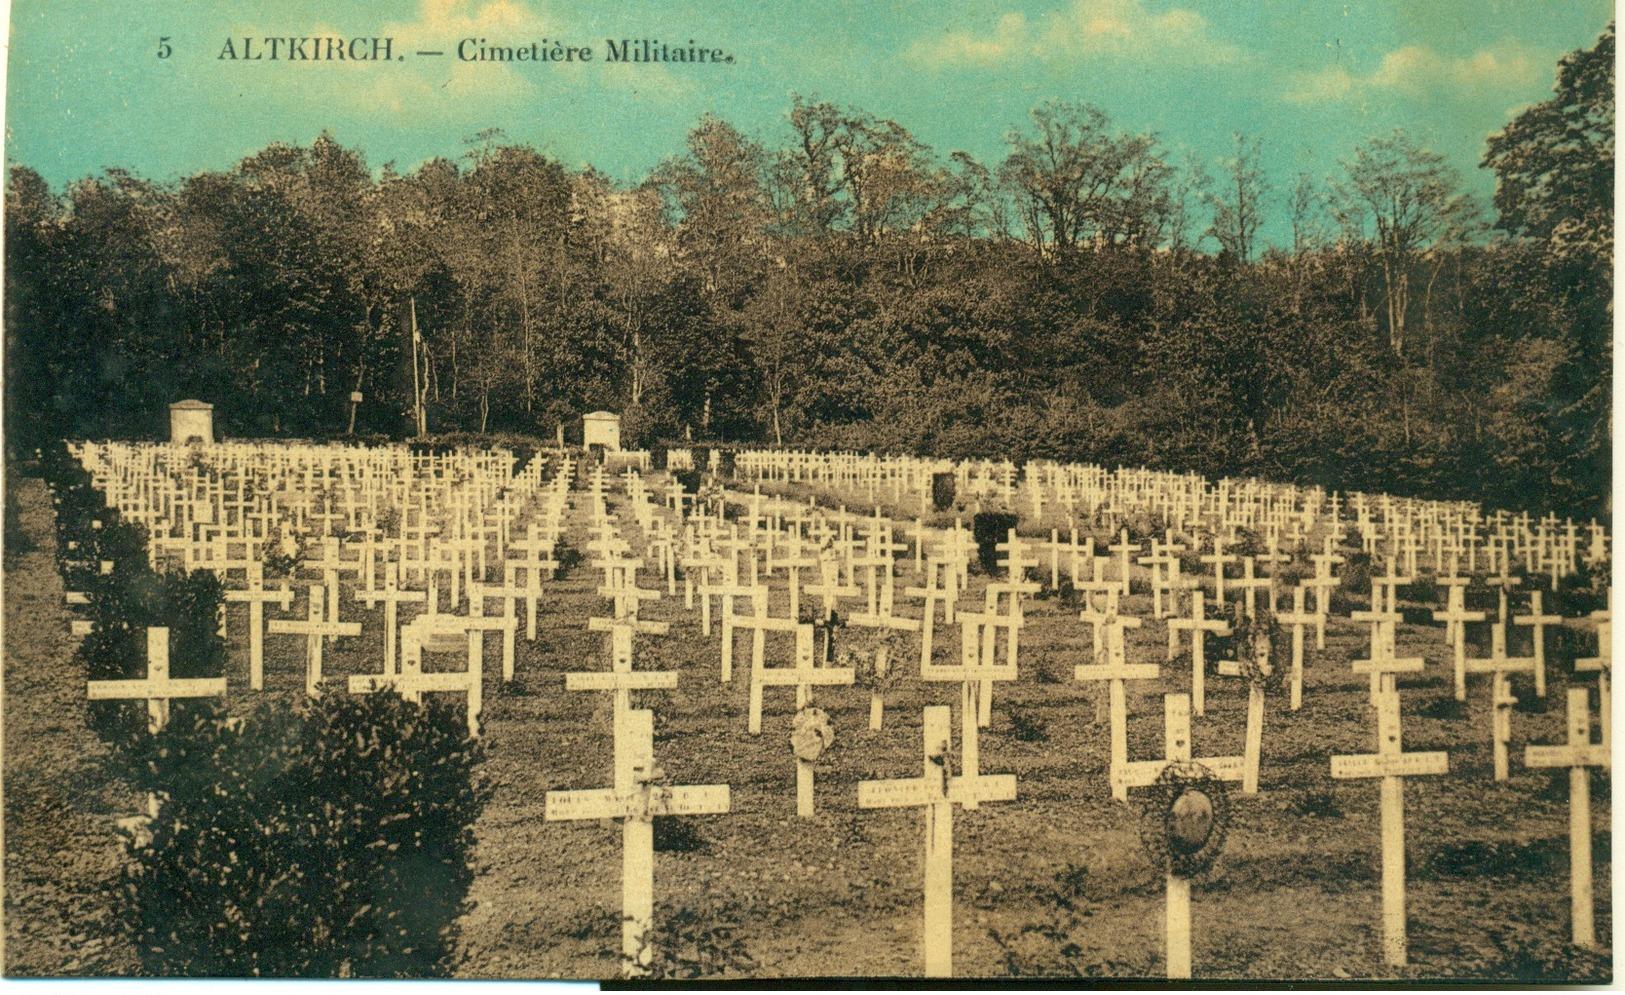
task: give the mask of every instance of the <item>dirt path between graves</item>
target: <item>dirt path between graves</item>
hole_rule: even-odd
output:
[[[16,488],[16,500],[7,509],[19,516],[4,555],[4,665],[5,975],[128,975],[137,969],[135,956],[129,947],[110,941],[111,905],[102,890],[118,878],[122,849],[115,822],[138,811],[140,800],[127,787],[109,778],[102,763],[106,750],[86,725],[83,673],[72,657],[79,637],[70,636],[61,580],[55,565],[55,536],[48,495],[41,480],[8,476],[7,486]]]

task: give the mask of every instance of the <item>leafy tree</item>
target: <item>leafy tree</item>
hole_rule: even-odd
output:
[[[1554,97],[1522,112],[1502,131],[1489,137],[1482,165],[1496,172],[1497,186],[1494,203],[1499,215],[1497,227],[1514,235],[1539,239],[1559,255],[1584,254],[1596,258],[1602,270],[1612,270],[1614,181],[1614,94],[1615,30],[1612,21],[1592,48],[1569,53],[1559,64]]]
[[[761,146],[721,119],[706,115],[688,137],[686,155],[666,161],[656,173],[656,182],[678,218],[676,233],[679,259],[696,271],[707,294],[718,294],[738,289],[756,271],[765,241],[765,229],[771,219],[770,202],[765,184],[766,156]]]
[[[1171,206],[1168,187],[1172,172],[1152,135],[1114,133],[1104,112],[1092,106],[1049,101],[1032,110],[1035,133],[1009,132],[1011,150],[1000,169],[1000,178],[1018,198],[1019,210],[1030,241],[1043,257],[1066,254],[1092,242],[1107,245],[1132,244],[1154,247],[1162,232]]]
[[[1435,263],[1449,246],[1462,244],[1471,232],[1477,209],[1471,198],[1460,190],[1459,176],[1442,156],[1417,146],[1402,128],[1387,138],[1376,138],[1355,149],[1354,157],[1344,163],[1347,180],[1335,188],[1334,205],[1347,229],[1370,236],[1382,279],[1384,310],[1390,347],[1396,359],[1404,357],[1413,275],[1423,258]]]

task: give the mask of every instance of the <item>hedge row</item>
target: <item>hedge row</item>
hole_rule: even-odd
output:
[[[110,762],[117,775],[161,800],[156,817],[129,845],[124,872],[109,888],[119,930],[137,951],[144,973],[169,976],[418,977],[450,974],[458,919],[468,906],[474,823],[490,794],[474,774],[484,747],[468,737],[461,711],[441,703],[413,704],[389,693],[286,703],[264,697],[248,718],[229,718],[222,699],[176,699],[166,728],[150,736],[142,702],[88,702],[90,726],[113,746]],[[58,562],[69,588],[87,593],[93,628],[75,654],[90,680],[137,678],[147,673],[146,628],[169,627],[171,675],[216,678],[224,673],[225,647],[217,629],[223,589],[213,572],[154,572],[148,565],[146,532],[104,505],[89,476],[63,447],[40,458],[57,513]]]
[[[136,847],[112,894],[121,929],[136,948],[144,973],[173,976],[315,977],[426,977],[451,973],[458,918],[467,910],[475,823],[490,791],[474,774],[484,747],[466,736],[460,712],[445,703],[413,704],[391,694],[327,697],[295,706],[263,701],[246,720],[228,720],[218,702],[186,711],[148,742],[138,784],[166,794],[145,845]]]

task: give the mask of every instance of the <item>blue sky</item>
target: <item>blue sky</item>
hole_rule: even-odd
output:
[[[325,129],[370,161],[409,169],[436,155],[456,156],[475,132],[496,127],[576,168],[590,164],[622,181],[634,182],[681,145],[702,112],[714,112],[770,144],[780,140],[792,90],[896,119],[943,155],[961,149],[994,166],[1004,155],[1006,133],[1044,99],[1093,102],[1122,129],[1155,132],[1179,159],[1191,155],[1216,168],[1237,130],[1258,138],[1280,202],[1298,171],[1331,176],[1357,143],[1401,126],[1454,163],[1486,202],[1494,184],[1477,166],[1485,139],[1519,109],[1549,97],[1558,58],[1593,43],[1614,12],[1608,0],[1047,0],[883,0],[865,3],[644,0],[237,0],[229,5],[180,0],[14,0],[9,70],[6,157],[35,168],[56,186],[116,166],[164,181],[204,169],[223,169],[273,141],[308,143]],[[514,46],[545,38],[602,49],[610,36],[690,40],[732,52],[734,65],[509,65],[415,57],[418,49],[452,50],[465,37]],[[234,62],[218,59],[227,37],[390,35],[404,60],[383,64],[324,62]],[[156,58],[159,36],[170,38],[171,57]]]

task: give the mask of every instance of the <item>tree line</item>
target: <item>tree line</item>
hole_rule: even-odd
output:
[[[591,168],[576,172],[496,131],[473,136],[462,153],[402,173],[324,135],[307,147],[275,143],[231,168],[161,184],[113,167],[56,191],[25,165],[12,165],[6,195],[6,416],[12,453],[55,438],[162,434],[166,403],[192,395],[213,402],[224,431],[239,435],[413,435],[419,406],[428,431],[552,433],[587,410],[621,410],[630,442],[745,441],[971,457],[1052,458],[1289,480],[1595,515],[1607,515],[1612,301],[1613,25],[1595,43],[1562,59],[1553,96],[1488,138],[1482,164],[1498,179],[1493,205],[1477,204],[1447,160],[1400,130],[1354,146],[1336,176],[1272,184],[1260,141],[1240,134],[1226,159],[1202,164],[1080,102],[1046,101],[1009,134],[1002,162],[937,152],[893,119],[795,95],[771,144],[709,114],[643,183],[619,185]],[[1290,233],[1290,244],[1266,244],[1265,231]]]

